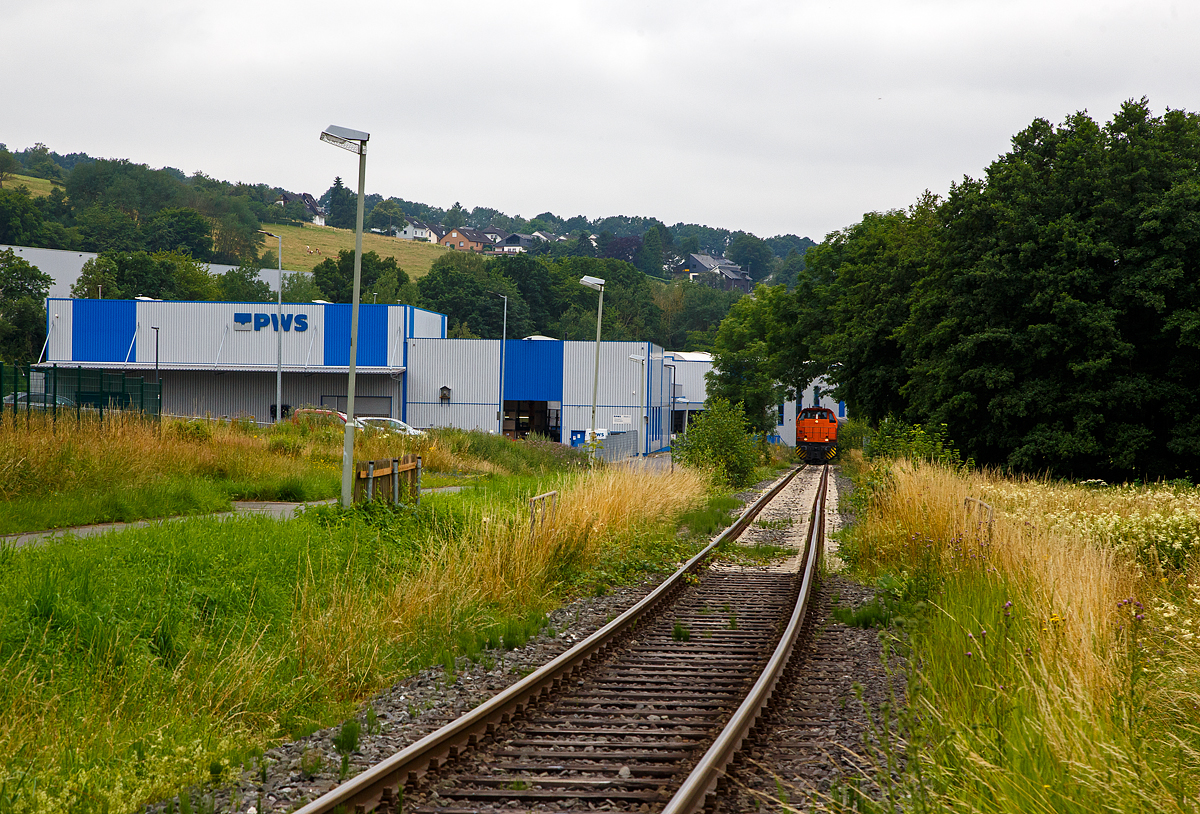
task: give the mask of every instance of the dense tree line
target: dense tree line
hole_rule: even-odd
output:
[[[762,240],[751,234],[688,224],[667,225],[647,217],[563,218],[547,211],[527,220],[484,207],[468,209],[456,202],[448,211],[373,193],[364,197],[366,226],[383,229],[400,224],[406,216],[448,225],[491,226],[527,234],[537,230],[572,236],[568,241],[537,243],[530,254],[488,260],[457,254],[440,259],[429,276],[414,284],[394,260],[368,252],[363,257],[363,301],[408,303],[447,313],[457,335],[495,337],[501,334],[503,294],[509,297],[510,336],[538,333],[568,339],[594,336],[595,296],[577,283],[585,273],[607,279],[604,338],[649,340],[674,349],[708,349],[715,339],[717,326],[739,295],[717,289],[715,280],[700,284],[670,279],[689,252],[727,254],[756,278],[795,282],[810,240],[789,235]],[[72,292],[77,297],[147,297],[168,299],[265,301],[271,296],[267,285],[257,279],[257,268],[276,263],[270,250],[261,254],[260,224],[302,222],[309,217],[301,204],[276,205],[284,190],[262,184],[233,184],[169,167],[154,169],[125,160],[98,159],[82,154],[59,155],[41,144],[16,153],[0,145],[0,243],[96,252]],[[285,276],[284,295],[289,301],[349,301],[353,256],[348,250],[319,264],[312,275]],[[31,358],[44,339],[44,320],[29,318],[25,282],[0,293],[0,331],[24,339],[7,343],[3,352],[8,360]],[[338,177],[322,197],[331,227],[354,228],[357,197]],[[15,174],[43,178],[53,183],[50,195],[36,196],[12,180]],[[221,276],[207,271],[212,262],[236,266]]]
[[[1081,112],[1056,127],[1039,118],[1013,139],[1011,150],[988,166],[983,178],[956,182],[944,200],[926,193],[907,210],[870,214],[809,251],[794,291],[761,287],[754,298],[741,300],[719,330],[716,344],[720,386],[744,398],[751,413],[818,373],[828,374],[854,414],[875,421],[890,415],[911,422],[945,424],[952,438],[979,462],[1027,472],[1090,477],[1196,477],[1200,468],[1200,227],[1200,116],[1178,110],[1152,117],[1146,99],[1129,102],[1103,127]]]
[[[471,253],[449,253],[436,260],[430,272],[416,282],[401,285],[397,293],[401,300],[448,315],[451,336],[500,338],[504,319],[504,297],[508,298],[508,336],[513,338],[536,334],[569,340],[594,339],[598,295],[578,283],[581,276],[595,276],[606,280],[602,335],[605,340],[648,340],[673,350],[702,350],[710,348],[718,326],[739,294],[685,281],[668,282],[651,279],[630,263],[610,258],[575,256],[555,259],[524,254],[488,259]]]
[[[298,223],[309,219],[309,214],[299,202],[276,206],[282,190],[262,184],[232,184],[197,173],[189,177],[174,168],[153,169],[124,160],[94,159],[82,154],[61,156],[40,145],[15,154],[0,145],[0,243],[97,252],[183,252],[200,261],[234,265],[258,259],[262,240],[257,231],[262,223]],[[12,183],[17,174],[45,178],[55,184],[48,196],[32,196],[25,187]]]

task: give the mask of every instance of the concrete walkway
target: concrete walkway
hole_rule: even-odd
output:
[[[195,517],[208,517],[220,519],[249,515],[262,515],[281,520],[291,519],[300,507],[308,505],[328,505],[336,503],[336,499],[302,502],[233,501],[234,511],[205,514],[179,515],[126,522],[103,523],[15,534],[0,537],[0,547],[19,547],[35,543],[46,542],[69,535],[84,537],[172,522]],[[461,491],[460,485],[430,489],[423,489],[421,494],[438,493],[455,493]]]

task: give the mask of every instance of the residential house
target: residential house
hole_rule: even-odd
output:
[[[430,226],[419,220],[412,218],[407,218],[402,228],[397,228],[395,232],[395,236],[401,239],[423,242],[437,242]]]
[[[493,245],[490,239],[479,230],[469,227],[458,227],[453,229],[440,240],[440,244],[452,249],[482,252],[486,248],[490,249]]]
[[[702,274],[716,274],[723,290],[739,290],[749,294],[753,287],[753,281],[749,274],[742,270],[740,266],[723,258],[715,258],[706,254],[693,253],[686,256],[683,264],[682,271],[690,280],[698,280]]]
[[[509,235],[509,233],[496,227],[490,226],[480,231],[489,238],[493,244],[501,244]]]
[[[319,226],[325,226],[325,211],[309,193],[292,194],[287,192],[282,192],[280,200],[276,201],[276,204],[282,207],[289,203],[298,202],[305,206],[312,218],[312,224]]]
[[[500,251],[511,254],[525,252],[531,248],[534,239],[531,235],[514,233],[506,236],[502,242],[496,248]]]

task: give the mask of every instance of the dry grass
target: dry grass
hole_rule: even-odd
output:
[[[337,259],[339,250],[355,250],[355,231],[308,224],[302,227],[271,224],[264,228],[283,237],[283,263],[285,271],[310,271],[325,258]],[[405,240],[364,231],[363,240],[363,252],[374,251],[382,258],[393,257],[413,281],[425,275],[435,260],[449,250],[439,245]],[[278,242],[270,238],[264,238],[263,249],[277,250]],[[369,301],[369,291],[364,298]]]
[[[608,560],[624,559],[641,535],[704,501],[709,484],[701,474],[680,468],[673,474],[655,474],[637,467],[614,467],[568,476],[559,488],[558,508],[553,518],[533,531],[528,513],[498,502],[472,510],[464,528],[447,524],[424,552],[419,566],[398,578],[381,605],[366,598],[360,586],[342,585],[333,601],[318,604],[301,602],[295,628],[306,632],[297,645],[304,651],[306,663],[321,672],[337,674],[348,689],[359,687],[379,639],[415,642],[430,637],[453,641],[460,631],[477,627],[480,614],[503,616],[532,608],[543,612],[558,602],[563,580]]]
[[[0,426],[0,499],[9,500],[22,495],[50,492],[63,493],[78,489],[117,484],[135,485],[149,483],[168,475],[213,476],[239,480],[286,474],[294,465],[284,457],[263,454],[268,444],[265,430],[245,431],[236,425],[211,422],[211,439],[193,440],[175,429],[184,422],[147,421],[134,414],[110,412],[103,421],[86,416],[78,424],[72,415],[55,423],[45,416],[36,416],[27,424],[23,415],[15,426],[11,420]]]
[[[1091,508],[1099,511],[1101,496],[1082,487],[1025,481],[1018,485],[990,472],[963,472],[941,466],[917,466],[903,460],[890,467],[890,487],[882,504],[864,520],[863,532],[879,549],[872,556],[873,562],[919,562],[935,541],[958,541],[935,550],[944,559],[985,557],[1026,592],[1019,600],[1024,607],[1042,609],[1045,620],[1057,617],[1052,633],[1070,654],[1068,661],[1080,674],[1080,680],[1100,691],[1108,691],[1114,676],[1111,645],[1117,620],[1116,602],[1136,592],[1137,568],[1114,547],[1101,545],[1079,529],[1054,523],[1018,495],[1050,490],[1072,495],[1078,500],[1091,498]],[[967,497],[979,498],[995,506],[996,516],[989,536],[981,510],[966,505]]]
[[[878,490],[854,537],[861,561],[873,574],[935,570],[945,582],[934,600],[937,608],[918,648],[922,678],[918,715],[937,733],[926,737],[932,763],[926,768],[952,789],[933,809],[985,811],[1086,810],[1099,804],[1116,811],[1189,811],[1200,781],[1200,732],[1195,713],[1200,704],[1200,567],[1190,555],[1200,516],[1200,495],[1194,487],[1162,484],[1137,487],[1105,487],[1012,478],[900,461],[872,470]],[[993,504],[996,518],[990,530],[978,511],[963,506],[969,496]]]

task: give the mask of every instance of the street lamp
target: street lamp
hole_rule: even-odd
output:
[[[355,380],[360,295],[366,154],[366,144],[369,139],[369,133],[331,125],[320,134],[321,140],[359,155],[358,192],[351,323],[346,414],[344,437],[341,500],[343,507],[350,507],[352,503],[352,486]]]
[[[604,279],[589,276],[585,276],[580,279],[580,283],[586,287],[599,291],[595,352],[595,361],[593,395],[591,415],[590,436],[588,440],[594,442],[596,435],[596,419],[599,365],[601,327],[604,289],[605,283]]]
[[[675,375],[676,365],[664,363],[663,368],[670,368],[669,401],[669,411],[668,432],[667,437],[670,448],[671,460],[671,471],[673,474],[674,464],[673,460],[674,454],[673,442],[674,438],[674,430],[673,413],[675,396],[674,391]]]
[[[277,424],[282,418],[281,383],[282,373],[282,245],[282,237],[261,229],[257,232],[278,239],[278,251],[277,262],[278,266],[277,285],[278,290],[276,330],[277,336],[277,380],[275,410],[275,420]]]
[[[160,326],[151,326],[155,333],[155,383],[160,384],[159,369],[159,334]]]
[[[637,440],[638,444],[639,456],[644,455],[643,439],[644,435],[643,430],[643,426],[645,421],[644,398],[645,374],[645,368],[646,356],[634,354],[627,357],[632,361],[640,363],[639,401],[638,402],[639,414],[638,419]]]
[[[499,428],[500,435],[503,435],[504,401],[505,365],[506,359],[506,335],[507,313],[507,296],[496,292],[491,292],[493,295],[501,297],[504,301],[504,310],[502,334],[500,361],[500,393],[498,414]]]

